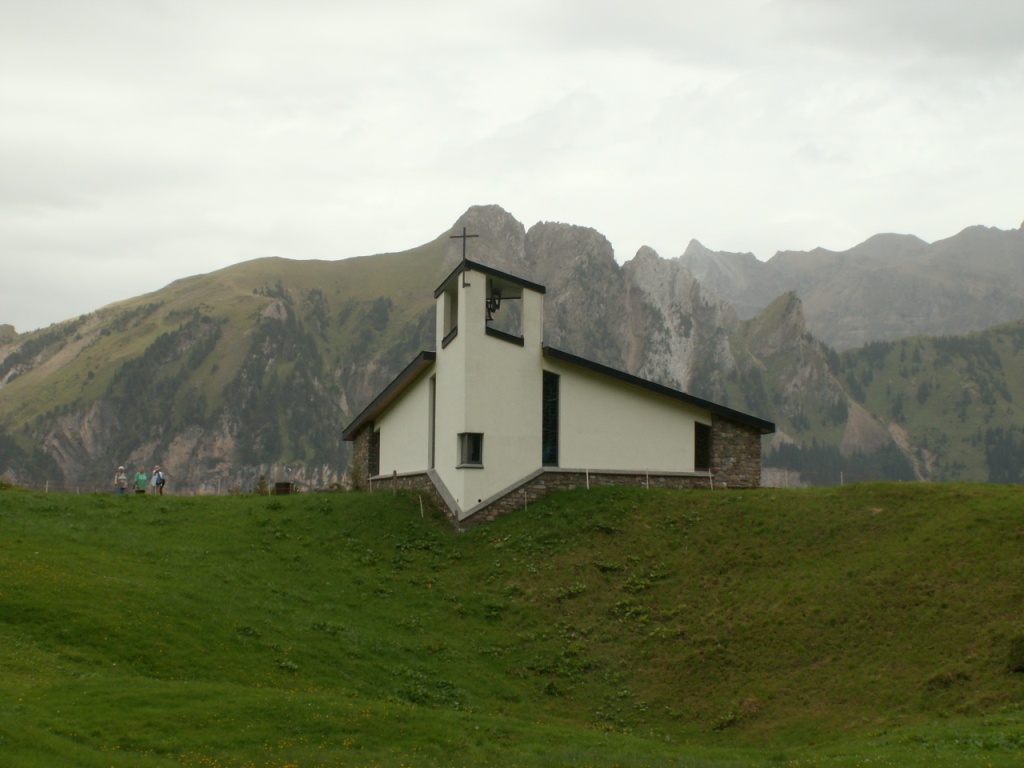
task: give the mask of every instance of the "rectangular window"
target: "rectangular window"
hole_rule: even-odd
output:
[[[459,445],[459,466],[468,467],[483,467],[483,434],[479,433],[461,433],[458,435]]]
[[[380,474],[380,429],[370,431],[368,446],[368,471],[370,476],[373,477]]]
[[[436,375],[430,377],[429,382],[429,422],[428,426],[429,434],[429,446],[428,465],[432,470],[435,466],[436,422]]]
[[[542,388],[542,466],[559,466],[559,375],[544,370]]]
[[[709,470],[711,467],[711,426],[696,422],[694,435],[695,443],[694,447],[695,465],[695,470]]]
[[[458,320],[458,285],[456,284],[444,292],[443,299],[443,326],[442,349],[457,335],[458,330],[457,326]]]

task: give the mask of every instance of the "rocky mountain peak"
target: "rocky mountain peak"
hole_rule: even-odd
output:
[[[912,235],[889,233],[881,233],[873,236],[846,252],[850,256],[863,259],[873,259],[885,262],[921,256],[927,253],[928,243],[917,237]]]
[[[633,261],[640,262],[651,262],[659,260],[661,258],[657,252],[649,246],[644,245],[638,249],[634,257]]]
[[[751,322],[749,340],[751,351],[760,358],[777,354],[787,347],[801,344],[808,336],[802,301],[796,292],[791,291],[779,297]]]
[[[598,274],[606,277],[618,273],[619,269],[614,257],[614,250],[606,237],[592,228],[556,222],[538,222],[526,232],[526,257],[535,279],[545,285],[563,284],[571,277],[596,270]],[[581,285],[586,285],[587,281],[581,280]]]
[[[682,265],[689,269],[702,286],[729,301],[740,317],[746,319],[754,316],[783,290],[768,274],[767,265],[759,260],[751,253],[716,252],[707,248],[696,240],[691,240],[683,254],[676,260]]]
[[[466,257],[470,260],[512,273],[521,274],[526,270],[525,245],[525,228],[518,220],[498,205],[473,205],[456,220],[448,235],[461,235],[464,226],[468,235],[476,235],[466,241]],[[461,261],[463,254],[463,240],[450,237],[443,263],[443,271],[445,275]]]
[[[702,244],[702,243],[695,239],[691,239],[681,256],[685,258],[710,257],[714,257],[716,253]]]

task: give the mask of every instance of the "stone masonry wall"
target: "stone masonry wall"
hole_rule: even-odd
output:
[[[448,519],[457,529],[461,528],[454,512],[448,506],[444,499],[431,480],[427,473],[414,473],[402,475],[394,475],[390,477],[379,477],[373,478],[368,482],[369,490],[376,492],[386,492],[405,491],[419,493],[427,496],[433,506],[443,512]]]
[[[369,452],[370,437],[373,431],[373,423],[371,422],[354,437],[353,444],[353,450],[351,462],[351,485],[354,490],[370,490],[369,475],[369,463],[370,459]]]
[[[375,492],[408,491],[425,494],[458,530],[466,530],[481,524],[491,522],[498,517],[521,509],[555,492],[583,487],[592,486],[622,486],[677,489],[710,488],[710,482],[707,476],[697,475],[648,475],[641,473],[618,472],[590,473],[575,471],[549,470],[521,484],[467,518],[459,521],[425,472],[374,478],[370,481],[370,490]]]
[[[712,425],[712,470],[716,485],[733,488],[756,488],[761,486],[761,433],[752,427],[719,417],[714,415]]]
[[[707,476],[693,475],[647,475],[643,473],[616,472],[592,473],[573,471],[550,470],[546,471],[521,485],[461,522],[460,529],[467,529],[483,523],[491,522],[498,517],[524,508],[555,492],[590,486],[619,486],[678,489],[710,488],[710,482]]]

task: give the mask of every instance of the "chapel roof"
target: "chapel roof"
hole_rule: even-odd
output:
[[[396,378],[369,403],[343,431],[342,436],[344,440],[352,440],[365,425],[385,410],[402,395],[409,385],[416,381],[423,372],[431,367],[436,357],[436,353],[432,351],[422,351]]]
[[[677,401],[689,404],[706,410],[723,418],[753,427],[762,434],[771,434],[775,432],[774,423],[698,397],[687,393],[572,354],[549,346],[543,346],[543,353],[545,357],[560,361]]]
[[[774,423],[681,391],[549,346],[543,346],[544,356],[659,395],[706,410],[713,414],[729,420],[752,427],[762,434],[773,434],[776,428]],[[369,403],[343,431],[343,440],[352,440],[371,421],[383,412],[405,392],[420,376],[434,364],[436,353],[432,351],[422,351],[374,400]]]
[[[545,286],[483,264],[469,260],[463,260],[442,282],[434,292],[435,299],[443,293],[454,279],[466,271],[476,271],[504,281],[542,294],[546,293]]]

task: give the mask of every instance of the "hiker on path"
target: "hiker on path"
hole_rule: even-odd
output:
[[[114,480],[115,489],[115,493],[119,495],[125,494],[128,486],[128,479],[123,466],[119,466]]]
[[[140,466],[138,471],[134,479],[135,494],[145,494],[146,490],[147,476],[145,472],[144,467]]]
[[[159,495],[163,495],[166,478],[164,473],[161,469],[160,465],[155,465],[151,482]]]

